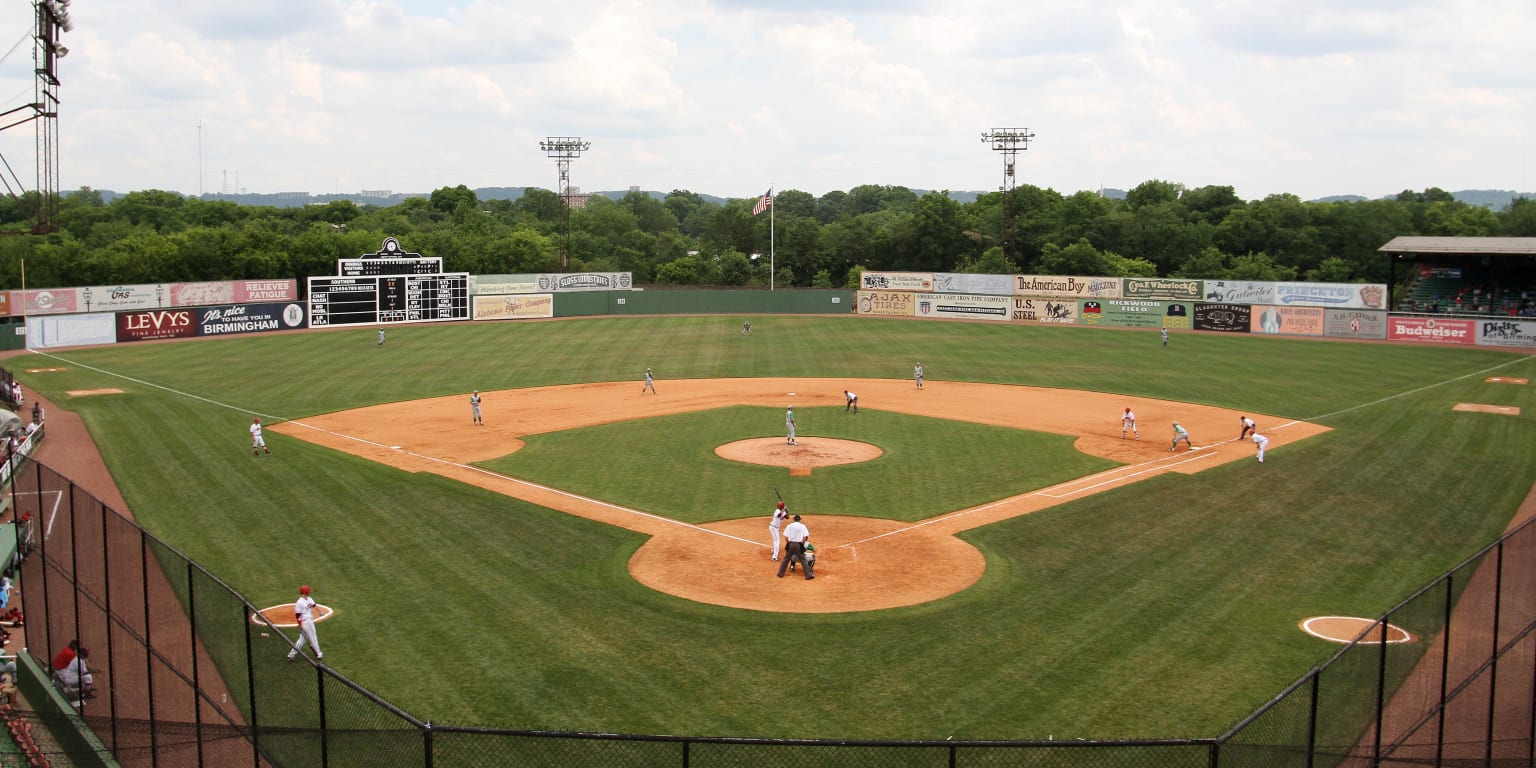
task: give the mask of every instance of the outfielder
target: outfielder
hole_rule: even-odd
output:
[[[789,516],[784,501],[778,501],[770,521],[769,528],[772,544],[772,561],[779,561],[781,542],[781,527]]]
[[[651,369],[647,367],[644,377],[644,382],[642,388],[642,396],[648,388],[652,394],[657,394],[654,382],[654,377]]]
[[[261,451],[270,454],[270,450],[266,446],[262,433],[262,429],[259,418],[253,418],[253,422],[249,428],[252,442],[253,456],[259,456]]]
[[[472,409],[472,423],[475,425],[483,425],[481,406],[481,397],[478,390],[474,390],[469,401]]]
[[[295,621],[298,626],[299,638],[287,656],[287,661],[293,661],[305,645],[306,641],[314,649],[316,660],[323,660],[324,656],[320,648],[316,633],[313,614],[316,604],[311,596],[311,586],[302,584],[299,588],[299,597],[294,604],[295,616]]]
[[[796,423],[792,407],[787,407],[786,418],[787,440],[787,445],[793,446],[797,445],[796,440]]]
[[[385,343],[386,333],[384,329],[380,328],[377,334],[377,346],[381,349]]]
[[[1257,449],[1257,461],[1263,464],[1265,451],[1270,438],[1254,431],[1252,435],[1252,440],[1255,444]]]
[[[751,325],[750,320],[744,320],[742,328],[742,335],[751,335]]]
[[[1174,452],[1180,441],[1184,442],[1188,448],[1193,449],[1188,432],[1182,425],[1175,421],[1172,426],[1173,426],[1174,435],[1172,444],[1170,448],[1170,452]]]
[[[1127,428],[1134,434],[1135,439],[1139,440],[1139,432],[1136,425],[1136,417],[1131,408],[1126,407],[1122,416],[1122,440],[1126,437]]]

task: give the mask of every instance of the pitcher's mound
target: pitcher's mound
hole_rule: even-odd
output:
[[[869,461],[883,455],[883,451],[877,446],[861,442],[829,438],[803,437],[797,438],[796,445],[788,445],[782,437],[743,440],[720,445],[715,450],[716,455],[729,460],[790,468],[792,472],[809,474],[808,469]]]
[[[1374,619],[1338,616],[1315,616],[1301,621],[1299,625],[1305,632],[1319,638],[1340,643],[1350,643],[1358,640],[1360,644],[1380,644],[1382,640],[1381,628]],[[1396,625],[1386,624],[1386,643],[1391,644],[1411,643],[1417,640],[1413,634]],[[1368,630],[1372,631],[1368,637],[1361,637]]]

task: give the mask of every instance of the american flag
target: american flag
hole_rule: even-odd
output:
[[[755,216],[760,214],[771,207],[772,203],[772,187],[756,202],[751,214]]]

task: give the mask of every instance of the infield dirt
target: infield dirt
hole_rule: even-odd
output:
[[[765,378],[659,381],[659,394],[640,394],[640,382],[615,382],[483,392],[485,427],[472,426],[467,394],[356,409],[273,425],[269,429],[413,472],[431,472],[536,504],[650,535],[628,563],[633,578],[653,589],[694,601],[753,610],[832,613],[883,609],[922,603],[957,593],[980,580],[987,563],[980,552],[953,534],[1170,472],[1191,473],[1243,459],[1260,471],[1251,442],[1235,440],[1239,413],[1229,409],[1092,392],[928,380],[920,391],[909,380]],[[935,516],[913,523],[874,518],[817,514],[805,518],[818,552],[815,581],[775,577],[778,564],[770,560],[767,501],[761,516],[694,525],[584,497],[471,466],[521,449],[523,436],[735,405],[817,407],[844,405],[843,389],[859,391],[863,419],[887,411],[1074,436],[1076,450],[1122,463],[1118,468],[964,510],[935,510]],[[1276,448],[1327,431],[1324,426],[1250,412],[1269,439],[1270,462]],[[782,437],[734,447],[731,458],[787,467],[790,472],[834,462],[812,464],[785,454]],[[848,455],[847,461],[869,460],[868,451],[803,434],[796,441],[808,456]],[[1188,429],[1198,450],[1169,452],[1170,423],[1176,419]],[[1120,415],[1127,406],[1136,412],[1143,439],[1120,438]]]

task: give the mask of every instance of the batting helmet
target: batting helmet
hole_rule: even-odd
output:
[[[776,506],[780,509],[784,509],[786,506],[784,502],[783,501],[779,501]]]
[[[311,587],[308,585],[301,585],[299,588],[299,593],[303,595],[307,595],[311,593]]]

